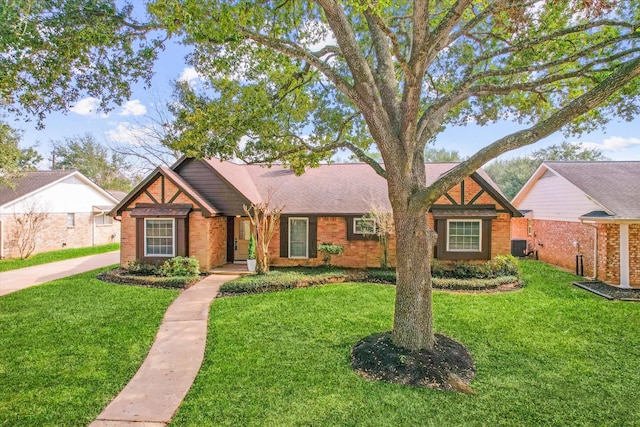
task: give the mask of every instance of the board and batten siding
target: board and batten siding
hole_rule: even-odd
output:
[[[533,215],[533,219],[562,221],[579,222],[579,217],[593,211],[603,210],[602,206],[599,205],[587,197],[588,196],[568,181],[548,169],[539,179],[533,187],[515,207],[522,211],[527,210],[531,210]]]
[[[236,190],[218,176],[218,174],[201,161],[186,160],[176,171],[179,175],[217,209],[223,214],[227,216],[245,215],[243,208],[243,204],[248,204],[248,201]]]

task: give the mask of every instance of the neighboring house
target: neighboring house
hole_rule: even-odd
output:
[[[512,202],[526,217],[514,220],[512,224],[512,238],[527,239],[530,250],[537,251],[539,259],[572,270],[576,269],[576,261],[582,259],[585,275],[626,287],[630,285],[640,285],[640,198],[637,193],[640,180],[640,162],[607,162],[545,162],[539,167]]]
[[[240,165],[215,159],[198,160],[183,158],[170,168],[160,167],[155,170],[117,205],[111,214],[122,219],[121,265],[125,266],[137,260],[144,263],[158,262],[176,255],[197,257],[203,271],[228,262],[246,260],[251,226],[242,206],[269,200],[271,207],[283,207],[282,215],[270,247],[270,261],[274,266],[321,265],[322,255],[318,256],[318,245],[324,243],[343,245],[343,254],[332,257],[331,264],[350,267],[379,266],[382,253],[377,237],[366,233],[376,227],[372,220],[363,218],[375,208],[390,210],[386,182],[366,164],[331,164],[308,169],[301,177],[280,166]],[[483,170],[479,170],[438,200],[429,215],[429,222],[439,233],[436,257],[448,260],[487,260],[496,255],[510,253],[510,219],[520,214],[502,195]],[[427,164],[428,181],[432,182],[456,164]],[[395,241],[392,237],[390,244],[391,264],[395,263]]]
[[[41,228],[35,233],[35,253],[66,248],[82,247],[105,244],[120,241],[120,224],[108,214],[120,200],[99,187],[79,172],[74,170],[26,171],[23,176],[15,180],[14,187],[0,187],[0,258],[11,258],[21,256],[17,247],[19,233],[24,238],[27,232],[19,229],[17,222],[25,220],[27,216],[39,214],[44,217]]]

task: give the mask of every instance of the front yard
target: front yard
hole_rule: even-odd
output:
[[[471,385],[479,394],[473,396],[366,381],[351,371],[349,354],[352,345],[362,337],[391,328],[394,287],[368,284],[341,284],[264,294],[218,299],[212,304],[207,354],[200,374],[172,424],[176,426],[235,425],[366,425],[370,426],[571,425],[640,425],[640,333],[640,305],[635,303],[611,302],[569,285],[576,277],[535,261],[523,261],[521,265],[526,288],[515,292],[480,294],[436,292],[434,299],[436,329],[466,344],[475,358],[478,373]]]
[[[469,293],[435,292],[434,313],[437,330],[464,343],[474,356],[478,374],[471,384],[476,396],[369,381],[358,376],[350,367],[350,349],[361,337],[391,329],[394,286],[356,283],[329,285],[262,294],[217,299],[212,303],[206,357],[199,375],[171,425],[176,426],[250,425],[440,426],[511,425],[640,425],[640,334],[640,304],[609,301],[569,285],[576,277],[533,260],[520,262],[526,286],[522,290],[502,293]],[[149,349],[165,311],[178,291],[107,284],[94,279],[96,271],[31,288],[0,298],[0,426],[88,425],[135,373]]]
[[[179,295],[177,291],[142,288],[109,284],[95,279],[95,271],[29,288],[0,298],[0,426],[63,426],[88,425],[126,384],[146,357],[168,305]]]

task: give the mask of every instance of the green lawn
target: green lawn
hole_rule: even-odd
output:
[[[526,288],[520,291],[498,294],[460,294],[437,292],[434,298],[434,314],[437,330],[465,343],[475,358],[478,373],[471,385],[479,393],[473,396],[367,381],[351,371],[349,356],[351,346],[362,337],[391,328],[395,287],[366,284],[342,284],[215,300],[212,306],[206,359],[196,381],[172,424],[176,426],[242,425],[369,426],[493,426],[640,425],[640,304],[608,301],[571,286],[574,276],[535,261],[521,262]]]
[[[26,289],[0,298],[0,426],[87,426],[124,386],[137,370],[149,350],[168,305],[177,297],[178,291],[132,287],[104,283],[94,278],[99,270]]]
[[[24,259],[15,258],[0,260],[0,272],[12,270],[69,259],[118,250],[121,248],[119,243],[110,244],[90,247],[66,249],[36,254]]]

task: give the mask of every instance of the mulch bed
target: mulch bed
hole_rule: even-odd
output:
[[[574,282],[573,284],[576,286],[608,299],[611,300],[636,301],[640,301],[640,289],[630,289],[620,288],[616,286],[610,285],[600,281],[587,281],[583,282]]]
[[[442,334],[436,334],[436,343],[433,350],[412,351],[395,345],[392,341],[390,331],[385,333],[372,335],[363,339],[352,348],[351,359],[353,368],[364,378],[408,385],[426,387],[472,394],[474,393],[468,386],[469,381],[475,377],[476,371],[472,356],[462,344]]]
[[[105,271],[97,275],[97,278],[105,282],[125,285],[169,289],[187,289],[203,278],[201,276],[185,277],[165,277],[131,274],[124,268],[120,267]]]

